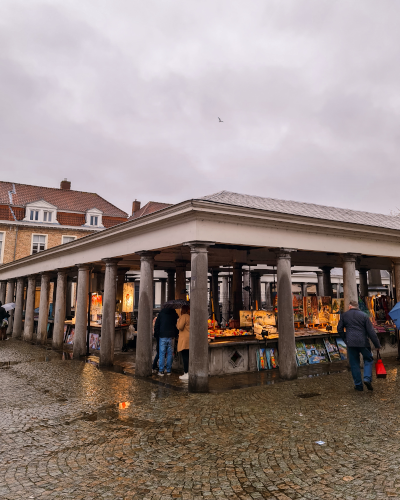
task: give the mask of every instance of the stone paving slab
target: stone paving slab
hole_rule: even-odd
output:
[[[375,499],[400,498],[400,433],[398,364],[394,358],[385,360],[389,378],[374,381],[374,392],[354,392],[349,372],[344,372],[270,385],[228,391],[217,394],[195,395],[108,370],[104,371],[89,363],[60,359],[60,354],[18,341],[10,340],[0,344],[0,498],[5,500],[24,499],[144,499],[152,500],[241,499]]]

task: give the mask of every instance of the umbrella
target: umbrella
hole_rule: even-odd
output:
[[[170,300],[165,303],[164,302],[163,308],[174,309],[179,309],[183,307],[184,305],[189,306],[189,302],[185,300],[181,299],[176,299],[174,300]]]
[[[15,309],[15,303],[11,302],[12,303],[8,303],[1,306],[2,307],[7,311],[9,311]]]
[[[390,316],[396,325],[397,328],[400,328],[400,302],[398,302],[391,310],[389,313]]]

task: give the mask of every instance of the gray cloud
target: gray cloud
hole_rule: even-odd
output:
[[[129,212],[132,199],[175,202],[225,189],[246,193],[388,213],[396,207],[400,170],[397,165],[400,154],[400,102],[398,95],[400,36],[397,25],[400,9],[394,2],[299,0],[252,0],[154,1],[122,0],[89,2],[53,0],[3,0],[0,7],[0,147],[2,180],[57,186],[61,179],[68,176],[76,190],[95,191]]]

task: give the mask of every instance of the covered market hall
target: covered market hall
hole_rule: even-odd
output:
[[[368,295],[367,270],[384,270],[390,273],[392,295],[400,289],[400,217],[238,194],[224,191],[203,198],[188,200],[57,247],[0,266],[0,301],[17,303],[8,328],[13,337],[31,341],[34,333],[35,292],[40,283],[40,298],[37,326],[37,340],[47,344],[50,291],[50,282],[54,280],[54,323],[51,340],[54,350],[63,348],[68,297],[67,283],[70,276],[76,277],[76,307],[74,321],[73,358],[79,358],[87,353],[89,286],[93,272],[103,275],[101,327],[100,365],[113,365],[116,332],[115,315],[125,276],[134,271],[140,275],[137,320],[136,359],[135,374],[142,377],[152,376],[152,366],[155,272],[166,272],[161,302],[171,298],[186,298],[186,281],[190,275],[190,308],[191,314],[189,380],[189,391],[207,393],[210,374],[219,373],[209,365],[222,363],[215,348],[210,356],[209,329],[209,294],[218,295],[218,275],[227,276],[223,286],[229,286],[230,316],[234,324],[239,321],[241,311],[251,308],[246,295],[253,288],[253,297],[259,297],[255,309],[261,309],[257,278],[253,287],[246,287],[250,269],[264,269],[276,276],[276,299],[277,319],[275,326],[280,378],[296,379],[298,366],[292,291],[293,269],[312,266],[321,270],[320,297],[332,297],[331,269],[343,267],[343,308],[347,309],[349,302]]]

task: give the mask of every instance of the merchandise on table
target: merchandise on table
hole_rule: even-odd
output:
[[[341,356],[339,350],[339,349],[334,338],[330,338],[328,339],[324,339],[326,350],[328,354],[329,360],[332,362],[341,360]]]
[[[296,357],[298,366],[308,365],[308,359],[305,347],[303,342],[298,341],[295,345],[296,345]]]
[[[343,339],[337,338],[336,341],[339,351],[341,359],[343,360],[347,359],[347,347]]]
[[[310,364],[324,363],[328,362],[327,355],[323,341],[319,339],[314,341],[313,343],[305,342],[304,344],[308,360]]]
[[[99,334],[91,333],[89,335],[89,348],[92,349],[99,349]]]

